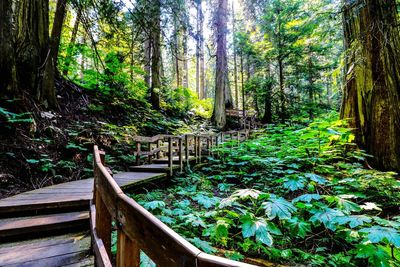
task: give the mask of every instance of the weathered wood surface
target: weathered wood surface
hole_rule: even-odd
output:
[[[87,233],[76,233],[67,235],[60,236],[42,239],[32,240],[21,242],[11,243],[0,245],[0,266],[28,266],[32,267],[53,266],[93,266],[93,258],[90,252],[90,235]]]
[[[12,236],[17,236],[29,234],[36,234],[53,230],[65,229],[72,228],[85,225],[88,226],[89,222],[89,213],[86,211],[81,211],[77,212],[74,212],[55,214],[25,217],[9,218],[0,220],[0,244],[8,238]]]

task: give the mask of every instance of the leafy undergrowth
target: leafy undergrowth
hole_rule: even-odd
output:
[[[219,159],[210,158],[209,163],[187,176],[178,178],[173,186],[165,190],[156,190],[133,196],[137,201],[171,227],[205,252],[221,255],[237,260],[253,258],[266,259],[277,263],[341,266],[400,266],[400,218],[399,214],[400,192],[400,183],[395,173],[377,171],[367,167],[367,155],[353,144],[354,137],[343,121],[337,121],[334,114],[305,126],[276,126],[266,130],[253,139],[242,144],[237,148],[231,149],[229,144],[219,150]]]

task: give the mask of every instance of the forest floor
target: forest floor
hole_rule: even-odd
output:
[[[53,184],[92,177],[92,147],[94,142],[107,152],[107,162],[115,170],[124,170],[136,160],[130,155],[133,147],[129,138],[136,135],[152,136],[158,134],[174,134],[208,128],[209,126],[203,119],[193,116],[175,117],[170,114],[154,110],[147,102],[137,100],[131,97],[104,95],[92,90],[86,89],[66,80],[57,80],[58,101],[59,107],[56,111],[46,111],[42,108],[32,104],[24,108],[32,112],[19,111],[14,113],[7,109],[10,103],[0,103],[0,199],[9,196],[25,191]],[[35,103],[27,98],[27,103]]]
[[[354,138],[344,121],[337,120],[337,114],[330,114],[308,125],[273,126],[246,142],[239,145],[232,143],[219,150],[220,158],[209,158],[208,163],[190,171],[188,175],[176,178],[174,184],[166,189],[151,190],[147,193],[131,196],[156,216],[205,252],[224,256],[237,260],[243,260],[257,264],[263,264],[261,259],[268,260],[265,266],[270,266],[270,262],[294,265],[303,264],[315,266],[400,266],[400,183],[398,174],[387,172],[380,172],[369,167],[368,160],[370,156],[353,144]]]

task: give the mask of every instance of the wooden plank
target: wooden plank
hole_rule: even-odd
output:
[[[29,267],[58,266],[86,266],[84,265],[78,265],[78,262],[82,262],[81,261],[89,256],[90,252],[89,250],[84,250],[75,253],[71,253],[56,255],[52,257],[47,257],[45,258],[28,261],[15,263],[16,264],[9,264],[3,266],[5,267]]]
[[[120,195],[118,203],[118,219],[120,223],[122,231],[132,240],[136,240],[141,250],[142,250],[159,266],[183,266],[187,267],[196,266],[196,255],[200,253],[201,251],[192,245],[160,221],[154,216],[130,198],[125,195]]]
[[[168,164],[150,164],[146,165],[136,166],[131,166],[130,169],[131,171],[136,172],[169,172],[170,168],[169,169]],[[174,170],[179,168],[179,166],[177,165],[172,165],[172,169]]]
[[[94,257],[92,256],[90,256],[83,259],[82,259],[78,262],[70,264],[64,265],[62,266],[65,267],[79,267],[94,266]]]
[[[0,243],[2,238],[30,233],[46,232],[51,230],[67,228],[72,228],[80,225],[84,225],[89,223],[89,213],[86,211],[79,212],[75,212],[56,214],[36,216],[29,217],[13,218],[6,219],[0,220]]]
[[[28,249],[22,249],[18,246],[14,246],[12,250],[8,251],[8,253],[0,254],[0,266],[4,266],[14,264],[19,264],[27,262],[32,262],[38,260],[44,259],[67,254],[76,253],[83,251],[88,252],[90,247],[90,237],[88,236],[82,239],[67,243],[36,247]]]
[[[42,210],[49,209],[61,208],[84,207],[88,207],[89,205],[90,199],[77,199],[72,197],[68,199],[64,198],[63,197],[63,201],[55,199],[44,199],[33,203],[31,200],[9,201],[0,204],[0,218],[6,214],[24,212],[29,212]]]
[[[77,240],[81,240],[87,236],[87,233],[71,233],[73,234],[68,234],[59,236],[55,236],[37,239],[17,242],[11,243],[0,244],[0,254],[8,253],[14,250],[16,246],[17,248],[21,250],[27,250],[27,251],[33,248],[46,247],[55,245],[60,244],[77,242]]]

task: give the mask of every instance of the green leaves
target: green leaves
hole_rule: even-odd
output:
[[[197,237],[189,239],[188,240],[188,241],[193,243],[198,248],[206,253],[212,253],[216,252],[216,250],[215,248],[211,246],[210,242],[204,241],[200,239]]]
[[[305,194],[303,195],[302,195],[298,197],[293,199],[292,202],[295,203],[300,201],[301,202],[305,202],[309,203],[313,200],[317,200],[321,199],[321,196],[318,194]]]
[[[361,229],[360,232],[369,234],[367,235],[368,239],[373,243],[377,243],[381,242],[385,240],[397,247],[400,247],[400,235],[398,231],[397,231],[393,228],[377,226],[371,226],[373,227],[365,228]]]
[[[242,234],[244,238],[252,237],[255,236],[255,239],[268,246],[272,246],[273,242],[273,239],[269,231],[267,231],[271,229],[263,218],[257,218],[250,214],[246,214],[239,219],[242,223],[241,228],[242,226]],[[275,228],[277,229],[272,229],[276,233],[280,233],[279,229]]]
[[[219,200],[219,198],[213,197],[209,197],[205,195],[201,194],[199,194],[191,198],[196,201],[197,201],[197,203],[203,206],[207,209],[208,209],[216,205],[216,204]]]
[[[284,199],[284,198],[280,197],[278,198],[272,197],[267,201],[262,203],[262,207],[265,209],[265,212],[269,219],[273,219],[277,217],[282,220],[291,218],[291,214],[297,210],[292,204]]]
[[[147,210],[152,210],[161,209],[165,207],[165,202],[163,201],[156,201],[158,200],[154,201],[148,202],[143,205]]]
[[[341,211],[336,209],[326,208],[325,209],[317,211],[314,214],[309,220],[315,224],[315,223],[319,222],[324,224],[326,228],[331,229],[329,230],[335,231],[336,229],[336,218],[340,216],[344,216],[345,214]]]
[[[262,192],[258,190],[252,189],[242,189],[234,192],[234,193],[231,197],[235,199],[237,199],[235,198],[245,200],[248,199],[257,199]]]
[[[290,230],[292,235],[297,237],[304,238],[307,234],[307,233],[311,232],[311,227],[310,223],[296,217],[292,217],[294,218],[288,219],[287,223],[288,227]]]
[[[305,187],[304,183],[304,179],[298,178],[293,178],[289,179],[285,179],[287,180],[283,183],[284,188],[286,188],[290,190],[291,191],[295,191],[301,189]]]
[[[335,220],[339,225],[349,224],[350,227],[353,228],[364,225],[365,223],[369,223],[373,220],[371,218],[365,215],[351,215],[347,216],[344,216],[336,217]]]

